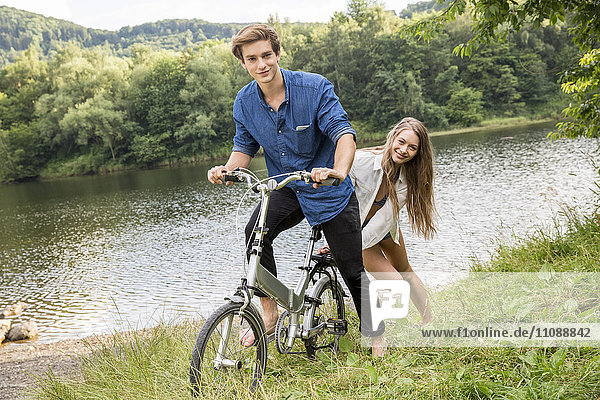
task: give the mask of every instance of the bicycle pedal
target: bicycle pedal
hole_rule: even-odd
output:
[[[341,336],[346,334],[348,330],[347,327],[347,321],[344,319],[333,319],[331,318],[327,320],[327,329],[329,334],[337,335]]]

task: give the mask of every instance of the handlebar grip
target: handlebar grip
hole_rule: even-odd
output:
[[[341,183],[340,182],[339,178],[328,178],[320,182],[315,181],[311,179],[309,179],[309,183],[318,183],[319,185],[328,186],[337,186]]]
[[[320,185],[326,185],[337,186],[341,183],[340,182],[339,178],[327,178],[327,179],[321,182]]]
[[[229,174],[225,173],[223,176],[223,181],[226,182],[243,182],[245,181],[243,177],[238,175]]]

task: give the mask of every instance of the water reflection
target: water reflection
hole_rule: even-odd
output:
[[[240,186],[229,188],[210,185],[205,178],[208,166],[132,172],[109,176],[77,178],[0,187],[0,255],[1,277],[0,306],[21,300],[31,304],[25,315],[36,320],[40,326],[42,342],[110,331],[114,328],[148,327],[158,320],[198,316],[216,308],[237,284],[241,273],[241,236],[244,224],[256,200],[252,195],[239,201],[246,189]],[[412,234],[406,223],[403,228],[411,264],[428,285],[435,286],[456,278],[466,271],[472,258],[487,259],[498,241],[512,241],[512,234],[525,235],[537,227],[552,225],[555,214],[566,206],[584,210],[592,197],[590,189],[596,176],[589,159],[598,159],[598,140],[550,141],[544,138],[547,130],[536,129],[439,137],[433,139],[436,155],[436,199],[440,216],[439,235],[432,241],[426,242]],[[300,264],[308,235],[308,224],[302,223],[279,239],[275,251],[282,280],[291,282],[297,278],[297,270],[291,266]],[[258,159],[253,162],[252,169],[264,169],[264,162]],[[239,236],[234,230],[239,219]]]

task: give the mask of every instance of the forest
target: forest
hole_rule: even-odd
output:
[[[231,53],[229,39],[242,24],[213,24],[199,20],[173,20],[122,28],[116,32],[87,29],[74,24],[37,15],[0,6],[0,43],[3,66],[0,72],[0,182],[15,182],[46,177],[103,173],[116,170],[193,162],[230,153],[233,134],[232,105],[237,91],[251,79]],[[453,54],[454,47],[471,39],[470,16],[465,14],[448,23],[428,42],[412,39],[402,32],[404,26],[437,11],[441,5],[432,0],[411,5],[398,16],[372,1],[351,1],[346,11],[335,12],[328,23],[299,24],[272,18],[268,21],[279,32],[282,42],[281,67],[319,73],[331,81],[360,138],[361,131],[383,131],[406,115],[421,119],[432,131],[476,124],[485,119],[512,117],[538,118],[559,116],[570,100],[561,90],[560,73],[576,65],[581,53],[569,34],[570,22],[525,26],[517,32],[509,32],[504,41],[493,41],[475,50],[468,58]]]
[[[13,61],[25,50],[33,44],[38,45],[41,52],[44,56],[55,53],[68,42],[74,42],[84,48],[99,46],[104,46],[111,49],[116,54],[122,56],[130,56],[133,44],[142,43],[154,49],[160,49],[180,51],[208,40],[230,39],[245,24],[217,24],[198,19],[174,20],[166,20],[144,24],[132,27],[128,26],[123,27],[117,31],[110,31],[83,27],[74,23],[0,5],[0,65],[5,65]]]

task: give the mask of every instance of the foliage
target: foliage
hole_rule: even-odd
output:
[[[166,158],[168,153],[168,148],[162,143],[164,138],[157,136],[143,135],[145,136],[135,136],[131,145],[131,151],[133,156],[138,163],[146,165],[153,165]]]
[[[600,49],[593,49],[582,56],[579,62],[579,67],[564,74],[562,88],[565,93],[572,94],[576,100],[575,105],[571,104],[564,111],[565,116],[572,118],[572,121],[561,122],[557,125],[558,129],[554,136],[561,135],[572,137],[578,136],[595,137],[600,137],[600,95],[599,91],[600,79]]]
[[[166,149],[165,156],[171,156],[176,144],[175,133],[183,124],[185,116],[185,109],[179,94],[184,87],[186,78],[184,60],[177,55],[164,53],[150,63],[142,66],[143,72],[132,84],[130,92],[131,110],[134,117],[144,131],[151,137],[160,139],[156,146]]]
[[[227,77],[226,66],[221,60],[229,57],[228,49],[219,48],[205,49],[188,64],[188,74],[185,87],[180,94],[181,99],[186,107],[186,117],[182,126],[176,131],[175,136],[179,143],[178,150],[182,155],[206,152],[218,147],[229,138],[221,132],[234,132],[233,115],[232,111],[235,94],[231,81],[232,76]],[[228,51],[224,55],[223,50]]]
[[[197,19],[175,20],[167,20],[149,23],[131,27],[126,25],[117,31],[111,31],[87,28],[70,22],[4,6],[0,6],[0,65],[4,65],[18,56],[19,52],[27,49],[32,45],[38,46],[43,54],[48,56],[70,42],[76,42],[87,48],[106,45],[113,51],[123,55],[130,55],[132,47],[136,44],[142,43],[154,49],[182,50],[200,45],[207,40],[231,38],[244,24],[217,24]]]
[[[238,26],[223,24],[210,27],[200,20],[175,20],[124,28],[117,32],[105,32],[101,44],[99,32],[77,28],[72,24],[0,6],[0,32],[17,41],[28,34],[33,36],[26,51],[13,53],[14,61],[0,69],[0,117],[5,157],[0,163],[0,182],[11,181],[52,174],[94,173],[124,167],[163,165],[227,155],[235,129],[232,118],[232,105],[236,92],[252,79],[230,52],[228,43],[217,38],[231,35]],[[461,17],[439,29],[439,33],[426,44],[403,35],[401,28],[412,21],[385,10],[376,0],[349,1],[347,12],[336,12],[327,24],[295,24],[272,17],[268,20],[279,32],[282,43],[281,66],[322,74],[334,84],[336,93],[358,131],[360,141],[382,139],[372,132],[381,132],[407,115],[418,118],[433,130],[476,124],[483,120],[512,117],[552,116],[567,105],[555,73],[568,68],[579,56],[567,33],[568,22],[537,28],[523,26],[520,32],[508,34],[506,43],[491,42],[467,59],[452,56],[452,49],[459,43],[469,41],[471,20]],[[437,6],[429,1],[412,6],[412,18],[421,18]],[[588,97],[595,85],[570,78],[578,84],[571,89]],[[581,67],[580,75],[583,80],[595,61],[591,60]]]
[[[44,154],[44,149],[39,139],[39,132],[35,123],[27,125],[28,124],[13,124],[9,130],[0,130],[0,182],[9,182],[34,178],[38,176],[40,167],[44,165],[46,161]]]
[[[517,1],[495,0],[453,0],[441,11],[413,22],[405,27],[404,34],[408,36],[417,36],[427,41],[443,30],[446,22],[456,20],[463,15],[471,16],[470,30],[473,34],[454,48],[454,53],[463,56],[472,56],[477,48],[483,44],[489,45],[497,40],[505,41],[516,32],[522,32],[532,26],[538,30],[546,24],[562,27],[568,20],[573,40],[582,54],[577,68],[566,67],[562,79],[562,89],[569,94],[573,94],[573,100],[577,103],[565,109],[563,114],[572,119],[557,125],[558,130],[552,135],[569,137],[582,136],[600,136],[600,105],[598,97],[598,82],[600,78],[600,69],[598,65],[598,47],[600,43],[600,4],[594,0],[551,0],[545,1],[531,0]]]
[[[482,93],[476,90],[469,88],[464,88],[453,92],[445,107],[446,113],[450,121],[458,125],[468,126],[481,121],[483,117],[482,112]]]

